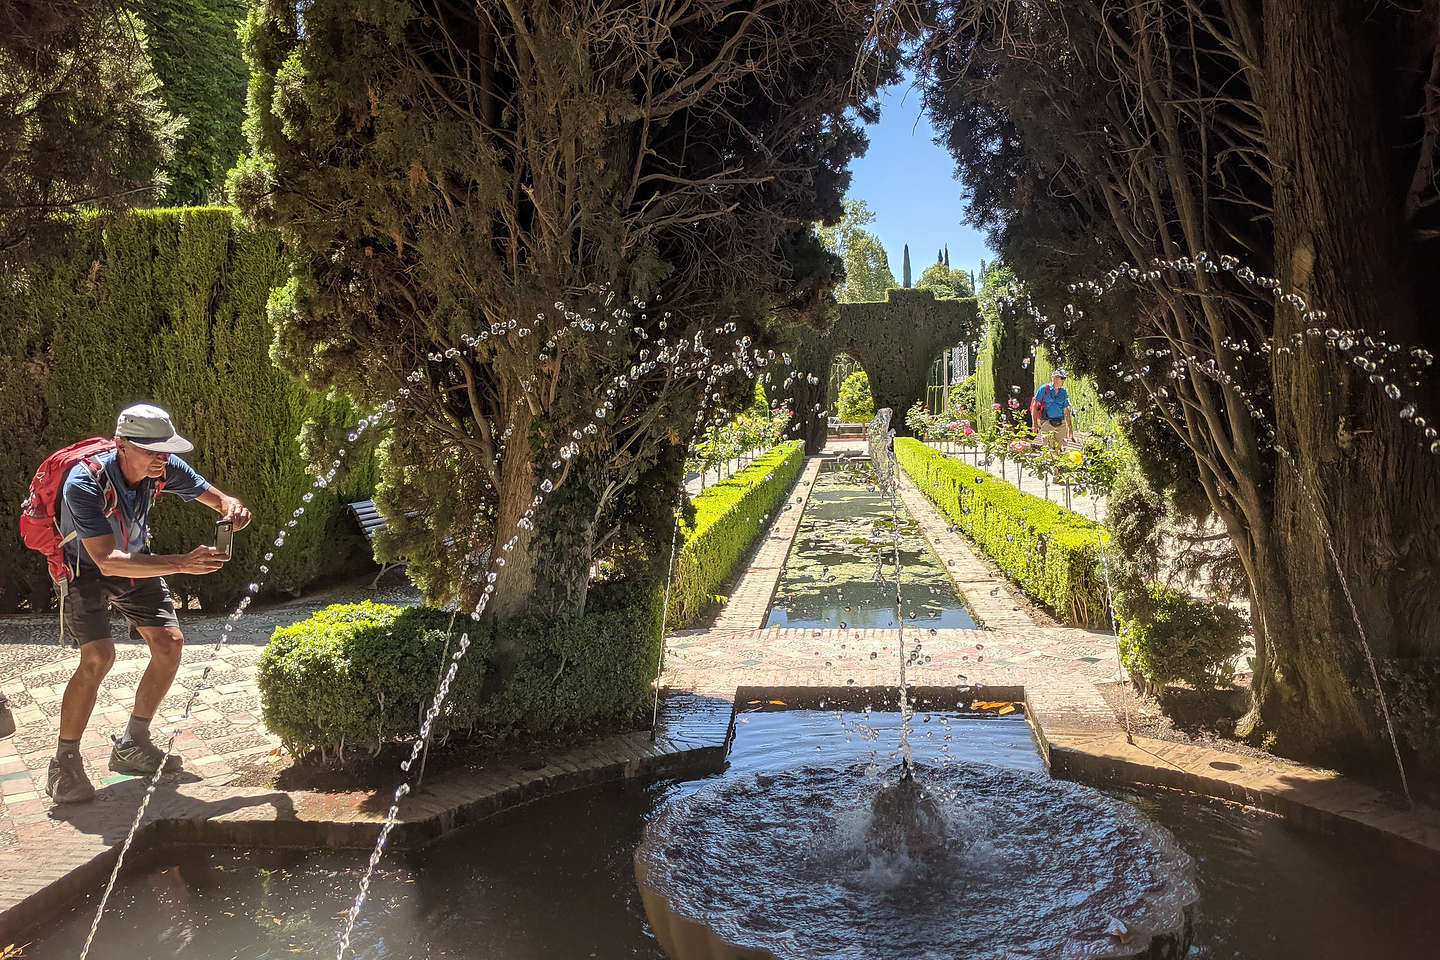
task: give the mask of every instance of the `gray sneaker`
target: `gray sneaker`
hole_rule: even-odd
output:
[[[52,759],[49,765],[46,792],[56,804],[61,804],[84,802],[93,799],[95,790],[86,773],[78,751],[70,750]]]
[[[146,776],[154,774],[162,762],[165,762],[165,772],[172,772],[181,768],[181,758],[177,755],[171,755],[167,760],[164,751],[150,740],[135,740],[128,737],[112,737],[114,744],[109,762],[109,770],[119,773]]]

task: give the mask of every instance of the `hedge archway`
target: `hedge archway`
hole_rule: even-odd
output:
[[[793,385],[798,432],[810,453],[818,452],[825,442],[826,421],[824,407],[830,367],[835,356],[846,353],[860,362],[869,379],[876,410],[889,406],[894,412],[892,426],[903,433],[905,412],[924,395],[930,363],[944,348],[976,338],[979,325],[978,303],[974,298],[937,300],[929,289],[891,288],[884,302],[840,303],[833,323],[825,332],[806,327],[791,327],[790,343],[795,377]],[[811,385],[806,375],[813,375],[819,382]]]

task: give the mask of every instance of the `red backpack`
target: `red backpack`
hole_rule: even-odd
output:
[[[61,489],[70,469],[82,463],[98,481],[102,492],[105,516],[109,518],[119,510],[117,497],[109,474],[99,462],[98,457],[116,447],[112,438],[93,437],[58,450],[47,457],[36,471],[20,513],[20,533],[26,546],[44,555],[53,581],[59,584],[67,583],[72,576],[64,561],[63,546],[74,534],[64,538],[60,535]],[[163,490],[164,482],[161,478],[156,483],[152,493],[152,501]]]

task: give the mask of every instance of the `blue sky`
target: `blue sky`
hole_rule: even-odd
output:
[[[925,267],[934,262],[936,251],[948,243],[952,267],[978,270],[979,261],[995,259],[983,236],[963,222],[962,186],[954,177],[954,165],[948,153],[933,141],[936,135],[922,109],[920,90],[908,79],[881,92],[881,121],[865,128],[871,144],[865,156],[852,161],[852,181],[847,197],[864,200],[877,217],[869,229],[880,237],[897,281],[901,279],[903,245],[910,244],[913,280],[917,280]]]

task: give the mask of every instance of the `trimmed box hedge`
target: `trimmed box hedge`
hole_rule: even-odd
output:
[[[1109,611],[1099,548],[1103,531],[1100,526],[1052,502],[1026,493],[982,470],[943,455],[916,439],[896,438],[894,447],[898,462],[920,489],[1030,597],[1045,604],[1069,624],[1098,629],[1109,625]]]
[[[332,605],[299,622],[275,630],[258,663],[257,680],[264,722],[297,757],[315,749],[341,760],[348,749],[377,750],[387,742],[417,735],[439,680],[464,633],[471,643],[431,734],[437,738],[474,728],[544,730],[570,729],[630,722],[649,708],[659,643],[661,600],[659,589],[610,584],[591,591],[591,607],[583,617],[548,620],[526,616],[477,624],[466,615],[421,606],[403,607],[368,602]],[[502,631],[515,654],[504,663],[497,659],[496,635]]]
[[[333,605],[300,622],[275,630],[261,658],[257,677],[264,721],[296,756],[315,749],[343,758],[345,750],[362,746],[373,750],[392,740],[415,736],[434,693],[447,643],[451,652],[463,632],[473,643],[453,686],[449,704],[435,726],[435,735],[474,728],[548,730],[628,723],[649,709],[660,648],[664,585],[613,583],[592,587],[584,616],[555,619],[525,616],[479,623],[425,606],[406,608],[370,603]],[[803,463],[803,441],[789,441],[769,450],[744,470],[697,495],[693,523],[682,526],[668,626],[673,629],[693,620],[732,572],[788,494]],[[505,660],[496,659],[501,648],[516,651]]]
[[[804,462],[804,442],[797,440],[778,444],[735,475],[706,488],[692,500],[696,513],[692,524],[681,526],[683,545],[676,556],[668,628],[679,629],[698,618],[714,598],[716,590],[727,581],[767,523],[784,502]]]

